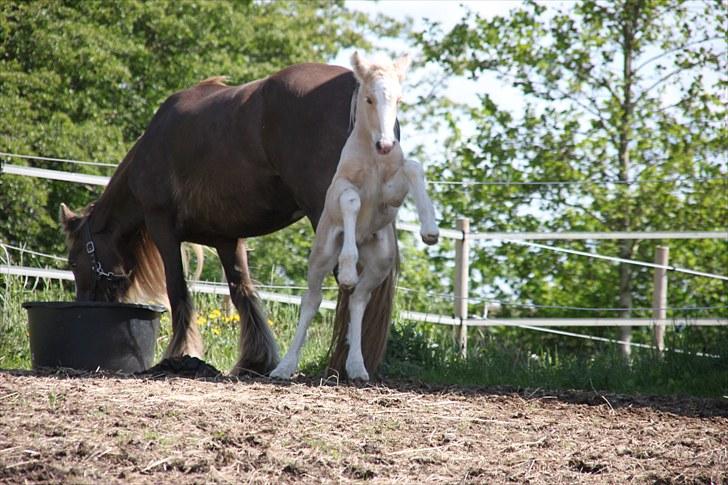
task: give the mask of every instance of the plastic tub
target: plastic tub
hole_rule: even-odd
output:
[[[32,365],[34,369],[42,367],[67,367],[92,371],[98,369],[131,373],[144,371],[153,364],[156,342],[159,332],[161,315],[165,310],[163,306],[102,302],[27,302],[22,305],[28,312],[28,325]]]

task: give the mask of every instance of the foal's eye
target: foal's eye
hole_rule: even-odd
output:
[[[366,101],[368,104],[372,104],[373,102],[371,98],[372,97],[366,97]]]

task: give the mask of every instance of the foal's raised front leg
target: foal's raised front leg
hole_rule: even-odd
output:
[[[435,220],[435,214],[433,205],[431,200],[427,194],[425,188],[424,171],[419,163],[413,160],[406,160],[403,168],[409,184],[409,189],[415,200],[416,207],[420,221],[421,228],[420,232],[422,240],[425,244],[432,245],[438,242],[439,235],[439,230]]]
[[[270,374],[272,378],[289,380],[297,368],[301,350],[306,339],[307,330],[319,307],[322,299],[322,285],[324,277],[333,270],[336,262],[336,246],[335,241],[340,229],[330,226],[326,219],[325,213],[316,231],[316,236],[309,261],[308,280],[308,289],[302,298],[300,315],[295,335],[286,354],[279,364]]]
[[[359,194],[353,186],[343,189],[338,199],[342,216],[343,226],[343,244],[339,258],[338,283],[344,288],[352,288],[357,284],[358,278],[358,274],[356,266],[358,261],[358,252],[356,242],[356,224],[357,218],[361,204]]]

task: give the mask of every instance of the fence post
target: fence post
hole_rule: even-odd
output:
[[[667,270],[664,268],[655,268],[654,275],[653,291],[652,306],[653,306],[652,315],[653,319],[658,320],[664,320],[666,318],[667,296]],[[654,326],[653,343],[661,353],[664,349],[664,344],[665,324],[659,324]],[[669,253],[669,247],[663,246],[656,246],[655,263],[661,265],[668,265]]]
[[[461,358],[467,358],[467,325],[461,322],[468,318],[469,271],[469,218],[459,218],[456,222],[456,228],[463,233],[463,240],[456,240],[455,249],[455,281],[454,290],[455,294],[454,309],[455,317],[461,319],[460,327],[456,327],[457,342]]]

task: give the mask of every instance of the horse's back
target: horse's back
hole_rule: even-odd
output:
[[[316,224],[322,211],[326,192],[336,170],[342,148],[348,136],[350,125],[350,112],[352,96],[356,86],[356,81],[351,70],[336,66],[309,63],[291,66],[269,77],[260,89],[265,106],[263,118],[263,144],[270,163],[276,168],[282,179],[290,188],[298,204]]]
[[[241,86],[228,86],[220,82],[207,81],[172,95],[162,104],[139,141],[130,175],[131,189],[147,210],[176,210],[175,217],[180,220],[197,219],[202,225],[211,224],[219,212],[230,213],[231,206],[238,209],[246,203],[246,196],[255,197],[254,188],[265,183],[265,179],[275,176],[272,170],[265,171],[265,154],[262,147],[260,132],[262,104],[258,94],[260,80]],[[241,224],[245,214],[238,210],[240,220],[231,222],[233,227]]]
[[[322,210],[326,190],[335,172],[341,150],[348,135],[351,97],[357,83],[351,72],[344,68],[319,64],[299,64],[285,69],[266,78],[240,86],[227,86],[217,77],[172,95],[161,105],[138,144],[130,173],[130,187],[145,210],[169,210],[186,235],[202,242],[201,233],[210,232],[243,237],[263,234],[283,227],[305,214],[316,223]]]

